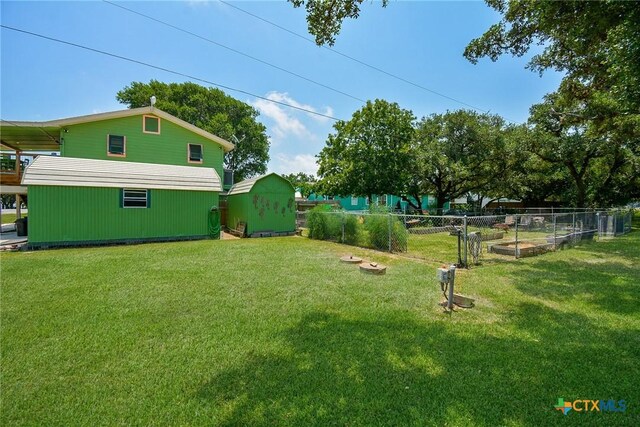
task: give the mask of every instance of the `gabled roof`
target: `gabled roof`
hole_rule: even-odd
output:
[[[61,119],[41,122],[17,121],[0,120],[0,132],[2,136],[2,144],[10,148],[24,150],[59,150],[59,144],[57,132],[63,127],[78,124],[134,116],[147,114],[154,115],[177,125],[221,145],[226,153],[234,149],[232,143],[195,126],[157,108],[151,106],[144,107]]]
[[[294,192],[295,190],[288,180],[275,173],[270,173],[242,181],[233,185],[227,194],[228,195],[240,194],[247,193],[251,191],[256,182],[267,177],[274,175],[279,178],[285,181],[289,182],[290,186]]]
[[[220,177],[213,168],[183,166],[116,161],[50,156],[39,156],[25,169],[22,180],[22,185],[35,185],[91,187],[130,188],[181,190],[222,192]]]

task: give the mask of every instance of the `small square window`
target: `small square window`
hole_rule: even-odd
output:
[[[108,155],[113,156],[120,156],[124,157],[126,154],[126,137],[118,135],[108,135]]]
[[[146,133],[156,134],[160,134],[160,118],[153,116],[148,116],[144,115],[143,118],[143,132]]]
[[[202,163],[203,159],[203,149],[202,145],[198,144],[188,144],[188,161],[191,163]]]
[[[122,189],[122,208],[149,208],[149,191],[145,189]]]

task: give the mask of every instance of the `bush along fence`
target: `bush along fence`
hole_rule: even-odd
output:
[[[298,217],[300,225],[308,229],[308,238],[332,241],[349,245],[374,249],[447,264],[454,263],[464,266],[480,263],[482,258],[501,257],[521,258],[572,247],[580,243],[611,238],[631,231],[633,210],[607,210],[479,216],[445,216],[396,214],[382,211],[351,212],[343,211],[332,211],[323,206],[306,212]]]

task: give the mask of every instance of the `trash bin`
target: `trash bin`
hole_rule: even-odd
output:
[[[17,236],[27,236],[28,234],[28,221],[27,217],[23,217],[25,218],[20,218],[15,220],[15,221]]]

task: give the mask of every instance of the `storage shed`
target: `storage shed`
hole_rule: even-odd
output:
[[[211,214],[211,207],[218,207],[219,193],[222,189],[219,174],[212,168],[182,166],[74,158],[39,156],[25,171],[21,184],[28,186],[29,211],[28,220],[28,242],[30,247],[41,247],[86,244],[194,239],[206,238],[215,234],[215,224],[210,225],[210,216],[217,218],[217,211]]]
[[[231,229],[240,230],[242,234],[251,237],[294,234],[296,227],[296,215],[295,190],[289,181],[275,173],[271,173],[237,183],[228,192],[227,226]]]

